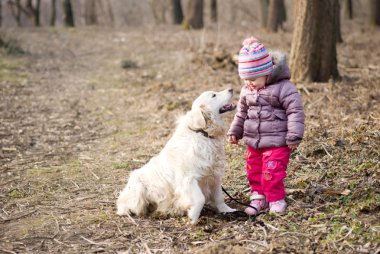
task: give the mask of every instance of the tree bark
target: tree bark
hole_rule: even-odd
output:
[[[341,33],[341,24],[340,26],[341,22],[340,21],[341,17],[340,12],[341,14],[340,9],[340,3],[338,0],[337,3],[338,7],[335,9],[336,13],[335,12],[336,24],[336,39],[338,43],[342,43],[343,41]]]
[[[0,27],[2,27],[2,3],[0,0]]]
[[[380,0],[370,0],[370,24],[374,26],[380,26]]]
[[[21,16],[22,10],[27,16],[28,14],[28,12],[24,9],[23,8],[20,2],[20,0],[15,0],[14,2],[12,1],[8,1],[7,3],[11,11],[13,17],[15,18],[17,26],[20,27],[21,25]]]
[[[272,32],[277,32],[279,26],[282,21],[280,15],[281,1],[283,5],[283,1],[285,0],[269,0],[269,5],[267,29],[268,30]]]
[[[34,6],[33,7],[32,0],[28,0],[27,3],[27,8],[29,11],[28,13],[33,16],[34,20],[35,27],[36,26],[40,26],[40,6],[41,0],[37,0],[35,1],[36,5]]]
[[[85,1],[84,12],[85,24],[88,25],[96,25],[98,24],[98,20],[96,12],[96,1],[94,0],[87,0]]]
[[[64,0],[63,4],[64,16],[64,22],[66,27],[74,27],[74,16],[72,8],[71,0]]]
[[[199,29],[203,28],[203,13],[204,1],[202,0],[189,0],[185,20],[185,27],[195,29]]]
[[[52,0],[51,5],[52,3],[51,10],[50,25],[51,26],[55,26],[56,20],[56,0]]]
[[[268,18],[268,10],[269,0],[260,0],[260,9],[261,17],[260,15],[261,21],[261,27],[263,28],[267,28]]]
[[[351,20],[352,18],[353,20],[353,15],[352,0],[344,0],[343,3],[343,17]]]
[[[211,0],[210,6],[211,20],[213,22],[217,22],[217,0]]]
[[[181,0],[171,0],[172,8],[172,12],[173,24],[181,24],[183,21],[183,12],[181,2]]]
[[[295,19],[290,60],[290,67],[292,71],[292,79],[296,82],[323,82],[327,81],[331,78],[335,79],[339,79],[339,74],[337,66],[336,40],[337,30],[336,16],[338,5],[338,1],[324,0],[304,0],[295,2]]]

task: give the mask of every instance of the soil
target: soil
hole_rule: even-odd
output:
[[[307,120],[305,138],[300,148],[293,153],[286,180],[289,209],[285,215],[262,214],[256,218],[223,217],[205,208],[198,225],[192,226],[185,217],[169,217],[156,213],[146,217],[120,217],[116,215],[115,202],[118,192],[124,187],[129,171],[140,167],[161,150],[173,131],[177,117],[189,110],[192,101],[203,91],[234,88],[237,101],[241,85],[233,59],[246,32],[229,29],[221,31],[211,27],[202,31],[186,31],[173,26],[116,29],[95,27],[72,29],[57,28],[15,29],[4,31],[13,44],[23,50],[12,53],[3,48],[0,52],[0,175],[0,253],[269,253],[378,253],[380,249],[379,240],[379,219],[380,97],[380,32],[359,22],[350,22],[343,27],[343,43],[338,45],[338,62],[342,80],[323,83],[296,83],[303,98]],[[249,202],[244,166],[245,149],[243,145],[233,146],[226,143],[225,148],[228,159],[228,168],[222,185],[235,197],[244,202]],[[284,31],[271,35],[259,29],[256,34],[270,48],[282,50],[289,54],[292,33]],[[232,207],[244,208],[225,197]],[[230,122],[234,114],[230,114],[225,121]]]

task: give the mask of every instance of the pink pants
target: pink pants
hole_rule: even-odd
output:
[[[285,189],[283,181],[286,175],[286,171],[291,151],[290,147],[279,147],[258,149],[254,149],[248,146],[247,148],[246,161],[247,164],[246,169],[248,181],[252,192],[256,191],[258,194],[265,195],[268,202],[273,202],[286,198]]]

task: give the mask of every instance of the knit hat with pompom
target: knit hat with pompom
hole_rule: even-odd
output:
[[[238,60],[238,69],[239,75],[241,79],[245,79],[256,78],[262,76],[271,74],[273,69],[273,65],[272,60],[270,56],[264,46],[264,45],[257,41],[254,37],[250,37],[243,41],[243,46],[240,50]]]

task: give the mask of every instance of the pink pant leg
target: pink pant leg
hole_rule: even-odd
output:
[[[248,146],[247,145],[246,164],[246,168],[247,178],[249,182],[251,193],[255,191],[259,194],[264,194],[262,188],[262,157],[260,149],[254,149]]]
[[[287,147],[278,147],[274,148],[267,148],[263,149],[263,154],[262,180],[262,188],[268,202],[273,202],[286,198],[285,189],[283,181],[286,175],[286,171],[289,160],[291,149]]]

